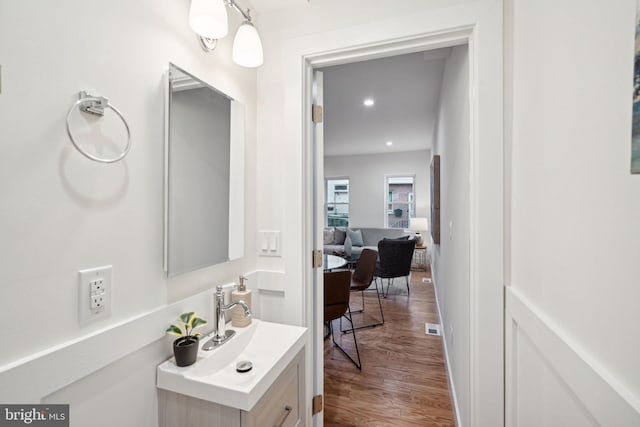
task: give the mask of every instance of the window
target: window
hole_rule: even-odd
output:
[[[349,223],[349,179],[327,179],[326,184],[326,223],[328,227],[334,227],[338,226],[343,227],[348,227]]]
[[[391,228],[396,228],[407,229],[409,226],[409,219],[415,217],[414,184],[414,176],[394,176],[386,178],[387,209],[387,213],[385,217],[386,221],[386,227]]]

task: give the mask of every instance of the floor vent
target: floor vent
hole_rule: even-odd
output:
[[[423,278],[422,277],[422,282],[425,283],[432,283],[432,279],[427,277]]]
[[[440,326],[439,324],[434,324],[426,323],[425,326],[425,333],[428,335],[440,336],[441,335]]]

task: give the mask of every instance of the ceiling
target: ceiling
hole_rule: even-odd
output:
[[[324,151],[326,156],[382,153],[431,149],[439,103],[439,97],[445,62],[450,52],[450,47],[426,52],[421,52],[334,66],[321,69],[324,74]],[[375,104],[369,108],[363,105],[364,98],[372,98]],[[394,145],[388,146],[386,141],[391,141]]]

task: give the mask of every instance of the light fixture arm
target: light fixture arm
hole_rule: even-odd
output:
[[[224,0],[226,6],[227,6],[234,10],[238,13],[243,16],[246,21],[252,24],[250,13],[250,9],[247,8],[246,12],[233,0]],[[201,46],[204,51],[209,52],[214,51],[217,46],[217,39],[204,37],[199,35],[198,37]]]
[[[226,0],[226,4],[244,17],[247,21],[251,22],[250,11],[250,9],[247,9],[245,13],[242,9],[235,1],[236,0]]]

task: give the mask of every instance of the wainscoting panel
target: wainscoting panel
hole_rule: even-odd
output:
[[[250,282],[249,288],[254,289],[252,297],[252,309],[256,317],[266,321],[281,323],[287,323],[288,320],[284,314],[288,312],[285,299],[285,288],[284,283],[285,277],[285,273],[281,271],[273,271],[259,270],[247,276]]]
[[[506,344],[506,427],[570,426],[618,426],[623,427],[640,425],[640,402],[588,353],[574,342],[523,295],[513,288],[506,288]]]

